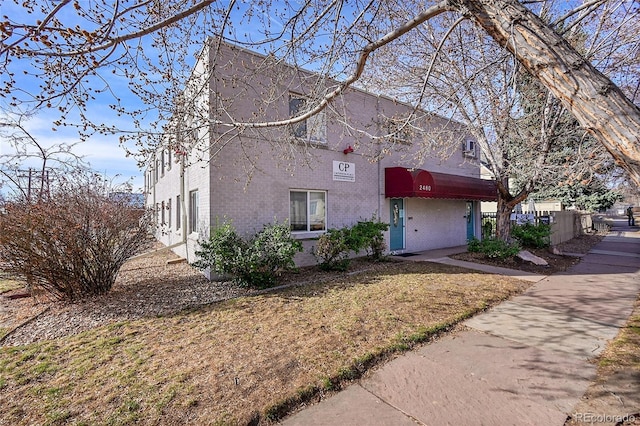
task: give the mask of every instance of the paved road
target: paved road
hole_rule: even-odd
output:
[[[517,273],[516,275],[536,282],[527,292],[467,321],[468,330],[445,338],[404,355],[387,364],[374,374],[328,399],[297,413],[282,422],[287,425],[563,425],[595,376],[595,365],[589,361],[599,354],[627,320],[640,290],[640,230],[619,222],[609,235],[568,272],[547,277]],[[427,256],[432,261],[451,263],[444,252]],[[629,414],[638,413],[640,407],[626,406]],[[508,269],[494,272],[509,273]]]

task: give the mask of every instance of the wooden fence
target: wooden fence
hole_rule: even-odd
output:
[[[511,221],[512,225],[520,223],[531,222],[538,224],[541,223],[547,223],[551,225],[551,245],[557,245],[583,234],[587,233],[593,230],[604,230],[609,226],[604,222],[593,222],[590,214],[584,212],[574,211],[555,211],[551,212],[543,211],[537,211],[535,212],[524,212],[521,214],[512,214]],[[496,213],[482,213],[482,238],[486,238],[495,237],[496,223]]]

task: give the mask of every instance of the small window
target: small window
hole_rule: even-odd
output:
[[[198,217],[199,203],[198,190],[193,190],[195,191],[190,191],[189,196],[189,233],[197,232],[197,225]]]
[[[291,230],[295,232],[314,231],[326,231],[326,191],[290,191],[290,222]]]
[[[165,153],[164,148],[161,152],[160,157],[161,176],[164,176],[165,172]]]
[[[167,225],[170,229],[172,225],[172,202],[171,197],[167,202]]]
[[[322,143],[326,143],[326,118],[325,111],[323,110],[318,113],[300,122],[296,123],[291,126],[293,136],[313,142]],[[300,95],[291,94],[289,100],[289,114],[292,117],[302,114],[308,110],[308,100]]]
[[[165,225],[166,221],[165,220],[165,210],[166,210],[165,206],[165,202],[163,201],[162,200],[161,207],[161,225]]]
[[[405,144],[407,145],[411,143],[411,133],[409,124],[403,121],[395,120],[389,120],[387,126],[387,130],[389,135],[390,141],[394,143]]]
[[[179,195],[177,196],[176,197],[176,230],[179,230],[181,227],[181,204],[180,195]]]
[[[154,176],[154,183],[157,183],[159,178],[159,172],[160,164],[159,160],[156,159],[155,161]]]
[[[172,150],[170,149],[168,149],[167,154],[168,158],[167,165],[167,170],[169,171],[171,170],[172,162]]]
[[[468,139],[464,141],[463,146],[463,154],[468,157],[472,157],[475,158],[476,156],[476,143],[473,139]]]

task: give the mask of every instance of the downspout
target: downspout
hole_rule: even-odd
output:
[[[382,144],[378,143],[376,155],[378,159],[377,164],[378,188],[378,202],[377,217],[378,221],[381,221],[382,197],[383,199],[381,180],[382,182],[381,167],[381,154],[382,150],[381,148]],[[376,98],[376,120],[378,120],[378,124],[377,129],[378,136],[380,136],[380,132],[379,115],[380,114],[379,107],[379,101],[380,97],[378,95]]]
[[[156,188],[158,184],[158,179],[156,179],[157,173],[156,169],[156,164],[155,153],[152,157],[152,164],[151,171],[152,169],[152,174],[151,178],[153,182],[152,195],[152,207],[154,210],[154,220],[156,220],[156,226],[157,224],[157,218],[158,216],[156,198]],[[156,231],[157,233],[157,229],[156,227]]]

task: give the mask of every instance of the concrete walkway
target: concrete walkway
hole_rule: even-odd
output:
[[[596,366],[589,361],[599,354],[627,320],[640,290],[640,231],[619,225],[577,265],[567,272],[551,276],[525,276],[518,272],[503,270],[498,272],[536,281],[527,292],[465,322],[468,330],[452,335],[403,355],[383,366],[376,372],[341,392],[284,420],[286,425],[563,425],[595,376]],[[462,265],[447,258],[445,253],[427,253],[423,260]],[[624,406],[629,411],[620,415],[638,413],[640,407]],[[473,267],[485,270],[483,265]]]

